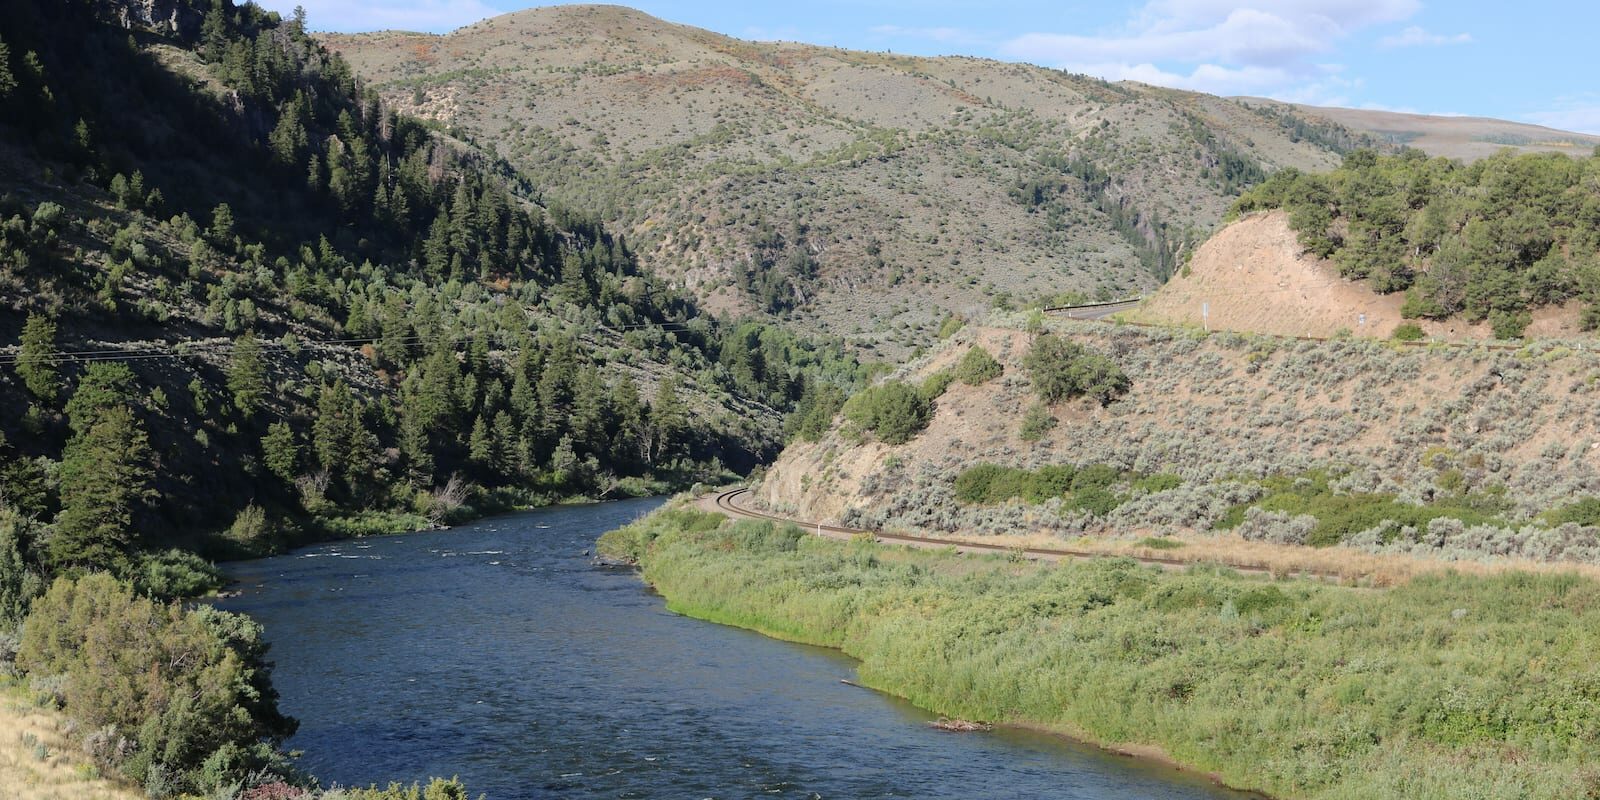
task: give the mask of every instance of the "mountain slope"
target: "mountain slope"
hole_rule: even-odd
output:
[[[1283,338],[1048,320],[1043,331],[1101,356],[1127,377],[1124,390],[1107,393],[1103,401],[1069,396],[1044,402],[1033,350],[1046,337],[1030,332],[1013,316],[963,328],[940,347],[889,378],[934,396],[921,428],[901,444],[870,431],[847,411],[811,440],[796,441],[768,468],[753,494],[760,505],[800,520],[961,537],[999,536],[1010,542],[1138,553],[1152,535],[1170,537],[1158,555],[1272,566],[1276,571],[1310,566],[1350,575],[1404,575],[1413,565],[1403,556],[1460,561],[1600,561],[1600,431],[1594,412],[1600,355],[1548,341],[1514,352],[1467,347],[1397,348],[1363,338],[1310,343]],[[976,347],[999,363],[986,380],[951,380]]]
[[[48,523],[23,540],[33,557],[53,568],[133,568],[146,551],[182,544],[217,554],[260,551],[303,532],[346,533],[448,518],[463,503],[485,508],[584,494],[650,491],[753,465],[776,451],[782,418],[828,363],[850,372],[837,353],[760,326],[721,326],[639,264],[625,243],[590,218],[534,204],[530,185],[508,168],[360,93],[347,66],[307,36],[301,24],[251,7],[194,0],[12,3],[0,56],[0,251],[0,338],[21,343],[0,353],[0,509]]]
[[[714,307],[794,314],[804,324],[898,353],[947,311],[972,312],[996,303],[1070,292],[1100,298],[1148,289],[1172,270],[1177,254],[1205,237],[1241,187],[1280,167],[1331,169],[1340,150],[1372,140],[1220,98],[1135,85],[1116,85],[1046,69],[967,58],[914,58],[784,43],[751,43],[668,23],[619,7],[567,6],[511,13],[440,36],[391,32],[330,37],[330,44],[394,106],[434,119],[505,157],[536,180],[548,202],[600,209],[654,267],[687,285]]]
[[[1131,320],[1223,330],[1297,336],[1332,337],[1347,332],[1356,336],[1389,338],[1401,324],[1414,324],[1431,340],[1493,339],[1493,331],[1488,321],[1408,319],[1403,312],[1406,296],[1402,293],[1378,294],[1363,281],[1342,277],[1337,264],[1306,251],[1282,210],[1249,215],[1228,225],[1197,248],[1190,262],[1135,310],[1122,316]],[[1531,309],[1524,336],[1547,338],[1573,337],[1581,333],[1580,311],[1576,300]]]
[[[1573,155],[1589,155],[1600,142],[1600,136],[1569,132],[1536,125],[1479,117],[1427,115],[1410,113],[1291,104],[1259,98],[1237,98],[1248,105],[1290,109],[1299,116],[1327,121],[1354,131],[1364,132],[1386,142],[1418,149],[1430,155],[1471,161],[1489,156],[1508,148],[1518,152],[1557,152]]]

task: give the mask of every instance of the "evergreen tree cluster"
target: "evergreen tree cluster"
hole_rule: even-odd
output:
[[[828,407],[809,400],[849,386],[860,376],[839,342],[805,341],[769,324],[714,321],[640,265],[624,241],[582,215],[538,204],[535,189],[500,163],[384,106],[305,31],[303,21],[224,0],[177,0],[175,29],[125,29],[109,3],[22,0],[3,35],[0,138],[31,158],[40,175],[25,193],[0,186],[0,271],[26,313],[0,323],[21,341],[15,364],[1,375],[0,497],[6,506],[48,523],[28,549],[49,570],[111,568],[132,577],[153,554],[176,544],[220,554],[271,548],[299,530],[340,533],[377,513],[446,520],[452,513],[573,496],[652,492],[756,465],[782,444],[784,413]],[[87,332],[133,341],[207,340],[165,358],[108,363],[64,357],[62,351],[88,349]]]
[[[1586,302],[1585,328],[1600,326],[1600,157],[1573,158],[1562,154],[1501,154],[1469,164],[1408,150],[1390,157],[1359,149],[1348,154],[1341,167],[1328,175],[1310,175],[1286,168],[1240,199],[1235,211],[1281,208],[1288,212],[1290,224],[1307,250],[1335,261],[1344,277],[1363,279],[1378,293],[1406,291],[1405,316],[1441,319],[1459,314],[1473,322],[1489,319],[1498,337],[1520,337],[1533,308],[1578,299]]]

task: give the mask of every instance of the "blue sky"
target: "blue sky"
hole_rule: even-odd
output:
[[[810,0],[798,3],[736,2],[729,0],[634,0],[626,4],[661,18],[748,39],[777,39],[924,55],[965,54],[1058,67],[1116,80],[1124,78],[1227,95],[1256,95],[1315,104],[1496,117],[1600,134],[1600,83],[1596,79],[1595,33],[1600,30],[1600,4],[1579,1],[1510,3],[1487,0],[1152,0],[1141,2],[918,0]],[[303,4],[313,29],[350,31],[396,28],[443,32],[495,14],[546,4],[517,0],[257,0],[264,6],[284,11]]]

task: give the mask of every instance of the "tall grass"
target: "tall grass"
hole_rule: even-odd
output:
[[[680,612],[803,642],[838,647],[859,660],[862,681],[936,712],[965,718],[1044,725],[1103,743],[1156,746],[1183,764],[1219,774],[1227,783],[1290,798],[1574,798],[1600,795],[1600,583],[1567,575],[1426,576],[1389,590],[1354,589],[1308,582],[1270,582],[1203,568],[1173,574],[1117,560],[1046,565],[824,540],[765,523],[726,523],[687,509],[671,509],[604,537],[601,549],[639,559],[646,579]]]

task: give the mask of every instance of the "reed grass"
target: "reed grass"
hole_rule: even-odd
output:
[[[836,647],[860,660],[861,682],[951,717],[1048,728],[1111,746],[1158,753],[1234,785],[1286,798],[1576,798],[1600,796],[1600,584],[1577,574],[1423,574],[1388,589],[1352,588],[1311,581],[1272,581],[1201,566],[1173,573],[1122,560],[1044,564],[807,537],[794,529],[749,521],[717,523],[715,516],[674,506],[602,538],[603,551],[638,559],[646,579],[681,613],[807,643]]]

